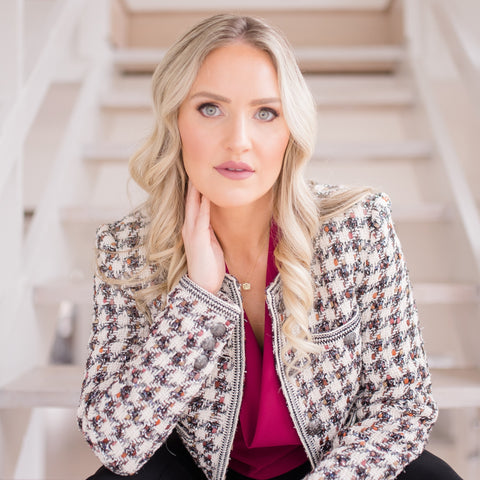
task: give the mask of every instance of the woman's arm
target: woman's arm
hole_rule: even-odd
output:
[[[118,277],[129,262],[126,254],[115,252],[121,242],[122,231],[104,226],[97,234],[97,247],[100,252],[100,275],[95,275],[94,300],[94,317],[87,364],[78,413],[79,425],[95,453],[108,468],[119,474],[133,474],[150,458],[168,436],[192,399],[198,392],[210,374],[240,314],[240,307],[223,300],[208,292],[184,276],[168,295],[165,303],[153,302],[149,306],[152,318],[152,324],[138,311],[131,289],[105,281],[102,276]]]
[[[431,383],[422,339],[418,323],[417,313],[401,248],[392,223],[389,199],[379,195],[374,201],[370,219],[370,241],[366,247],[364,264],[365,274],[357,293],[359,305],[362,311],[362,370],[359,389],[353,409],[356,413],[354,423],[344,428],[333,441],[333,446],[313,472],[307,476],[306,480],[335,479],[393,479],[413,460],[422,452],[427,441],[429,431],[436,418],[437,408],[431,394]]]

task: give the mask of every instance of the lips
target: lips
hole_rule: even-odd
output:
[[[240,180],[248,178],[254,174],[254,169],[249,165],[245,163],[241,162],[237,162],[229,161],[214,167],[216,171],[225,177],[235,180]]]

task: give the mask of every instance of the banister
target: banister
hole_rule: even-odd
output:
[[[423,103],[426,113],[428,117],[439,155],[442,161],[448,177],[458,212],[460,216],[473,252],[478,272],[480,272],[480,217],[475,200],[465,175],[461,167],[460,161],[450,138],[447,127],[442,119],[429,88],[427,86],[418,61],[412,64],[419,95]]]
[[[96,104],[102,82],[105,77],[106,62],[102,58],[98,58],[92,65],[88,72],[76,99],[71,115],[54,161],[45,191],[37,208],[25,240],[24,251],[24,263],[25,273],[30,279],[38,281],[38,262],[42,261],[42,242],[45,238],[52,222],[58,221],[59,208],[65,201],[69,202],[68,193],[71,189],[65,188],[64,180],[69,170],[75,162],[81,161],[81,157],[85,130],[85,125]],[[51,273],[43,267],[44,272],[47,276]],[[76,180],[80,183],[82,179],[77,176]]]
[[[423,104],[439,155],[447,175],[453,195],[454,201],[474,257],[478,276],[480,277],[480,215],[473,192],[463,168],[449,131],[443,119],[434,96],[428,85],[428,74],[422,54],[422,47],[411,58],[411,64],[414,77],[420,99]],[[450,53],[458,68],[460,76],[466,85],[468,92],[475,103],[474,109],[480,115],[480,91],[479,74],[460,39],[457,26],[453,24],[451,19],[446,13],[444,4],[429,0],[421,5],[424,15],[420,20],[426,21],[426,12],[430,13],[440,30],[442,40],[446,41]],[[416,4],[417,14],[421,11]]]
[[[0,158],[2,162],[2,167],[0,171],[0,190],[1,192],[16,161],[20,158],[24,142],[35,117],[38,112],[49,86],[54,78],[56,66],[75,24],[78,20],[82,9],[87,0],[65,0],[56,3],[52,17],[54,19],[44,46],[32,71],[19,93],[14,105],[6,115],[0,137]]]
[[[462,32],[454,16],[448,14],[446,7],[445,2],[434,2],[430,1],[431,10],[438,26],[443,34],[443,38],[446,42],[446,44],[450,51],[451,57],[464,80],[465,84],[474,103],[474,110],[480,116],[480,65],[476,65],[469,49],[469,43],[464,32]]]

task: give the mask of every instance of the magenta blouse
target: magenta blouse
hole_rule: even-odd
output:
[[[245,336],[246,370],[244,392],[239,421],[234,441],[229,468],[253,479],[264,480],[280,475],[297,467],[307,461],[306,454],[292,422],[275,368],[272,340],[272,321],[267,307],[265,304],[265,327],[263,352],[256,339],[245,313]],[[273,282],[278,272],[275,263],[273,254],[276,243],[276,225],[272,224],[270,235],[266,277],[266,286]]]

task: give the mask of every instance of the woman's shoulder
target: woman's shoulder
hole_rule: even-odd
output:
[[[310,182],[310,188],[317,202],[320,218],[320,232],[335,232],[341,229],[349,231],[365,227],[369,230],[379,228],[386,223],[391,222],[391,201],[387,193],[375,190],[369,187],[356,187],[345,185],[333,185]]]
[[[122,218],[113,222],[104,224],[98,227],[96,234],[96,248],[101,251],[110,252],[115,252],[137,248],[143,244],[143,240],[145,236],[148,223],[148,219],[145,210],[140,207],[127,214]]]
[[[140,208],[133,211],[122,218],[116,221],[102,225],[97,229],[96,242],[96,262],[98,271],[106,278],[113,279],[121,279],[130,278],[142,271],[145,265],[145,259],[144,242],[148,224],[148,220],[144,210]]]

